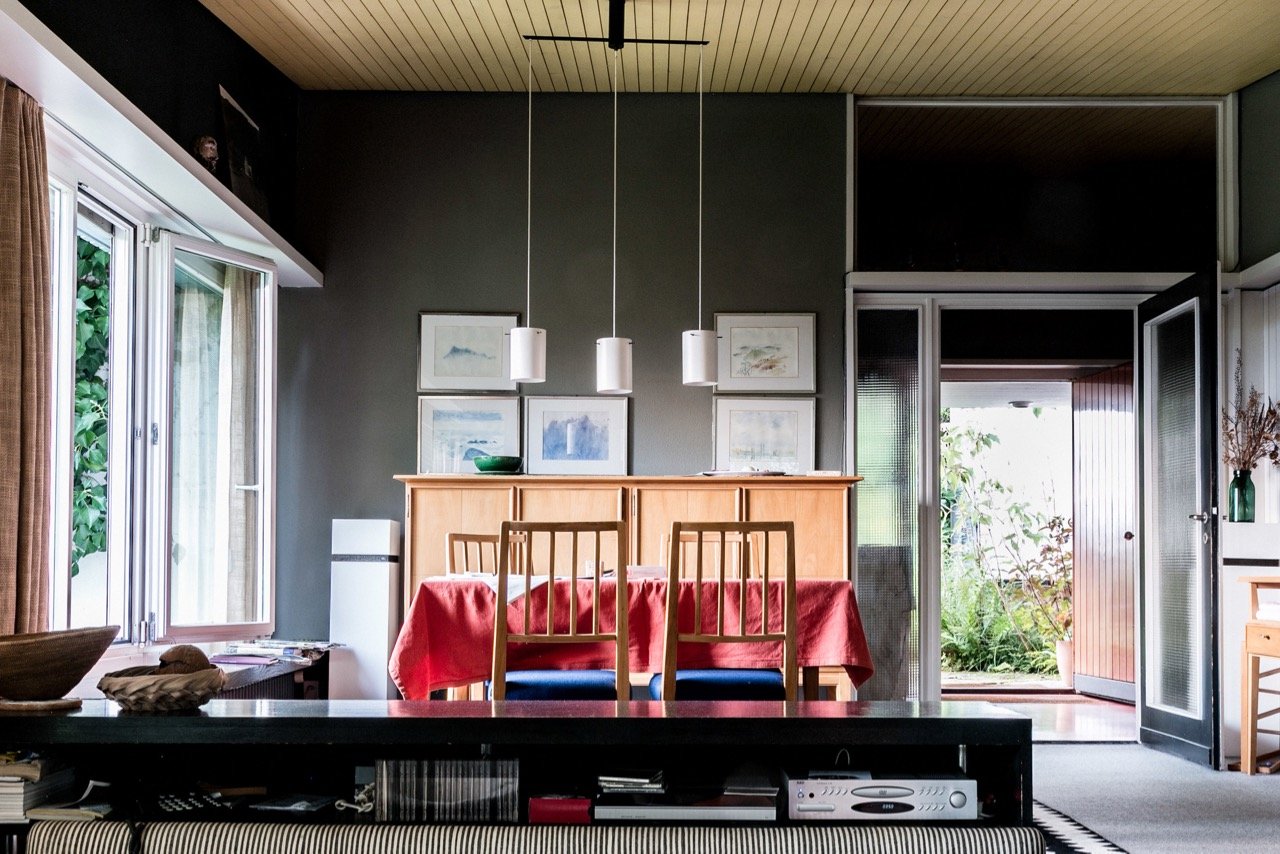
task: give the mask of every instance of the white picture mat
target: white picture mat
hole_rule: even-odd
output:
[[[418,400],[418,473],[477,473],[472,458],[481,454],[520,456],[520,406],[518,397],[464,397],[420,396]]]
[[[563,397],[525,397],[526,471],[530,474],[594,475],[627,475],[628,468],[628,398],[599,396]]]
[[[749,468],[784,471],[789,474],[805,474],[815,468],[815,401],[811,399],[763,399],[718,397],[714,404],[715,438],[715,469],[723,471],[742,470]]]
[[[518,384],[510,379],[510,356],[509,333],[519,322],[519,314],[459,314],[422,312],[419,316],[418,391],[469,390],[516,391]]]
[[[717,391],[770,391],[815,392],[815,317],[814,313],[786,314],[770,313],[748,314],[716,313],[718,377]]]

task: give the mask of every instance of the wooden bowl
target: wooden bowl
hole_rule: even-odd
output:
[[[6,636],[0,637],[0,699],[15,701],[35,701],[56,700],[67,694],[102,656],[120,631],[118,626],[96,627]]]

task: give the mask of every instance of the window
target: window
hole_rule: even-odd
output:
[[[172,638],[270,633],[271,605],[272,483],[273,362],[274,322],[274,275],[268,263],[175,235],[164,234],[156,248],[161,260],[156,307],[168,320],[155,334],[155,363],[166,366],[155,377],[155,411],[168,414],[152,493],[157,497],[155,517],[168,519],[168,535],[156,538],[155,566],[166,566],[167,634]]]
[[[83,159],[56,156],[68,143],[64,135],[50,156],[54,294],[54,420],[51,584],[54,628],[120,624],[121,640],[136,642],[222,639],[270,634],[273,627],[275,269],[270,262],[154,226],[175,224],[141,192],[120,192],[123,177],[96,171],[86,181]]]

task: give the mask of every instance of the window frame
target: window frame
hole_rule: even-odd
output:
[[[157,642],[188,642],[202,640],[232,640],[271,635],[274,630],[275,572],[275,468],[276,448],[275,425],[277,300],[278,282],[275,265],[265,259],[184,235],[161,230],[152,248],[150,281],[153,285],[149,303],[151,338],[148,362],[163,369],[152,370],[148,384],[148,427],[150,435],[146,515],[155,528],[147,538],[147,599],[159,606],[151,617]],[[177,625],[172,621],[171,592],[172,425],[174,253],[180,250],[255,271],[263,276],[260,311],[258,321],[261,345],[257,368],[260,393],[258,480],[260,519],[258,557],[262,575],[263,618],[262,622]]]
[[[108,562],[127,574],[125,617],[117,644],[215,641],[270,636],[275,628],[276,360],[279,275],[275,262],[191,236],[210,234],[197,222],[186,219],[152,190],[119,170],[115,163],[62,125],[46,118],[52,243],[52,420],[50,462],[52,482],[49,521],[50,629],[68,628],[71,614],[71,442],[74,425],[74,330],[76,287],[76,211],[81,203],[134,235],[128,254],[133,280],[131,288],[116,287],[117,265],[112,264],[111,327],[112,370],[128,370],[127,393],[110,399],[108,468],[114,472],[122,455],[127,481],[110,489],[109,524]],[[264,275],[259,320],[259,468],[260,508],[258,552],[263,596],[261,622],[172,627],[168,607],[170,500],[168,453],[170,447],[172,354],[165,349],[172,340],[172,266],[167,279],[158,273],[168,250],[161,247],[180,248],[260,272]]]

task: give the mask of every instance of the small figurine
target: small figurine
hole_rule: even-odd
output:
[[[193,148],[194,152],[200,161],[212,172],[216,171],[216,167],[219,156],[217,140],[213,136],[206,135],[198,138]]]

